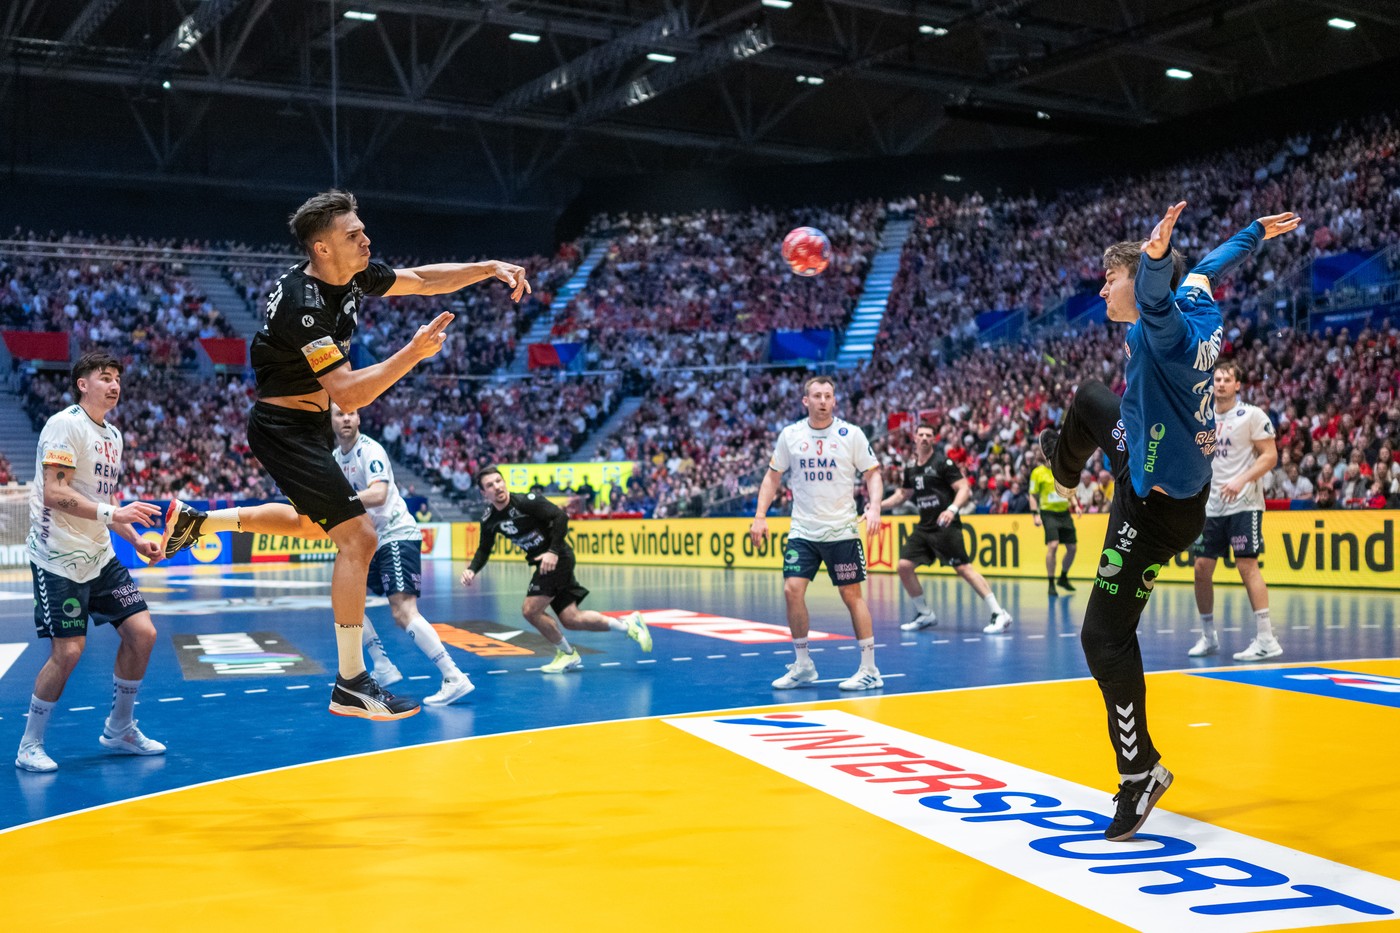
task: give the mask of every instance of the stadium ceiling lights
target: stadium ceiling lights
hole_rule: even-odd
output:
[[[918,27],[920,33],[924,35],[929,35],[937,37],[947,36],[949,30],[945,27],[927,24],[923,24]]]
[[[509,34],[509,38],[514,41],[531,44],[539,43],[542,37],[537,34],[526,33],[522,32],[514,32]]]
[[[650,61],[669,64],[677,61],[676,56],[664,53],[653,52],[647,54],[646,58]]]
[[[1191,71],[1178,68],[1169,68],[1164,72],[1167,77],[1179,80],[1188,80],[1194,77]]]
[[[761,5],[767,7],[780,10],[785,10],[790,9],[793,5],[792,0],[761,0]]]
[[[1328,24],[1330,27],[1344,31],[1350,31],[1356,27],[1356,22],[1340,17],[1335,17],[1328,20]]]
[[[819,86],[825,83],[825,79],[819,76],[798,75],[796,78],[797,83],[804,83],[813,86]]]
[[[348,10],[343,13],[343,18],[361,22],[375,22],[377,19],[377,14],[372,12],[366,12],[354,10]]]

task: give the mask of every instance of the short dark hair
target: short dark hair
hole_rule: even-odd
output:
[[[1129,276],[1136,276],[1142,254],[1142,247],[1147,240],[1117,242],[1106,249],[1103,255],[1103,264],[1105,272],[1115,268],[1124,268]],[[1174,247],[1171,251],[1173,266],[1171,288],[1174,292],[1185,276],[1186,272],[1186,257]]]
[[[499,468],[495,466],[487,466],[478,473],[476,477],[476,485],[480,488],[485,477],[492,474],[503,476]]]
[[[916,425],[914,429],[915,435],[920,430],[927,430],[936,435],[937,431],[934,425],[925,422]]]
[[[114,369],[119,376],[123,370],[121,362],[108,351],[99,349],[90,349],[81,354],[73,365],[70,374],[71,382],[76,395],[81,396],[81,391],[78,386],[78,380],[89,376],[104,369]]]
[[[1242,368],[1239,363],[1234,360],[1223,360],[1216,363],[1215,370],[1224,370],[1230,372],[1237,382],[1244,383],[1244,374]]]
[[[817,375],[808,378],[804,383],[803,388],[803,396],[807,395],[810,388],[813,384],[822,383],[830,385],[834,392],[835,387],[835,383],[832,377],[825,375]]]
[[[310,254],[312,244],[318,236],[330,227],[338,216],[358,211],[356,197],[349,192],[338,189],[331,189],[315,195],[303,203],[289,218],[289,228],[303,250]]]

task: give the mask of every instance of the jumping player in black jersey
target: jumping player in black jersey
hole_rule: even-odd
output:
[[[364,408],[442,346],[452,313],[443,313],[421,328],[404,348],[380,363],[355,371],[348,359],[360,302],[365,296],[432,295],[450,293],[484,280],[497,279],[510,286],[515,301],[531,290],[523,268],[505,262],[445,263],[398,269],[370,260],[369,242],[353,194],[333,189],[310,198],[292,215],[288,226],[309,257],[280,276],[267,302],[266,320],[250,347],[259,398],[249,418],[248,445],[292,504],[220,510],[204,514],[176,500],[167,514],[164,547],[166,557],[192,544],[202,535],[228,530],[333,539],[337,547],[331,599],[338,651],[338,676],[330,699],[331,713],[375,720],[401,719],[419,712],[418,702],[388,694],[366,672],[361,644],[368,569],[377,546],[376,533],[364,505],[334,459],[335,440],[329,417],[332,399],[345,412]]]
[[[521,613],[557,650],[554,659],[540,669],[546,673],[562,673],[583,667],[581,656],[546,611],[552,608],[564,630],[623,631],[647,653],[652,650],[652,638],[640,612],[632,612],[624,621],[577,607],[590,594],[574,577],[575,555],[566,541],[569,520],[565,512],[540,494],[511,494],[499,469],[487,467],[476,478],[487,502],[480,519],[480,541],[475,554],[461,578],[462,585],[471,586],[489,559],[498,534],[503,534],[524,552],[527,562],[538,565],[530,582]]]
[[[945,456],[934,456],[934,427],[922,423],[915,430],[916,460],[905,467],[902,487],[881,503],[882,510],[891,508],[913,497],[920,514],[920,522],[902,548],[898,565],[898,573],[918,612],[914,619],[901,625],[902,630],[912,632],[937,624],[937,618],[917,577],[916,567],[938,561],[950,567],[984,599],[991,612],[991,621],[982,630],[989,634],[1003,633],[1012,625],[1012,617],[1000,605],[983,576],[971,565],[963,535],[959,511],[972,494],[970,484],[957,465]]]

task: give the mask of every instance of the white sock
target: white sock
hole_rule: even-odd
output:
[[[555,644],[556,649],[566,654],[573,654],[574,650],[566,636],[561,629],[561,637],[559,642]]]
[[[420,615],[416,615],[405,629],[415,644],[439,670],[444,679],[452,679],[458,676],[460,672],[448,654],[436,630]]]
[[[628,629],[627,622],[623,619],[607,617],[607,623],[610,630],[625,633]]]
[[[361,625],[342,625],[338,623],[334,624],[338,653],[338,672],[340,677],[350,681],[366,671],[362,647],[363,634]]]
[[[796,656],[796,661],[799,665],[806,666],[812,666],[809,651],[809,639],[805,637],[803,638],[794,638],[792,642]]]
[[[362,643],[368,652],[374,667],[379,668],[387,668],[393,666],[371,621],[365,616],[363,623]]]
[[[927,600],[927,595],[926,591],[921,591],[919,595],[912,597],[912,601],[915,607],[922,614],[926,614],[931,611]]]
[[[1257,628],[1257,637],[1263,638],[1267,637],[1270,638],[1274,637],[1274,632],[1273,634],[1269,607],[1261,610],[1256,610],[1254,614],[1255,616]]]
[[[1213,613],[1201,613],[1200,618],[1203,635],[1209,642],[1214,643],[1218,641],[1214,620]]]
[[[21,746],[34,744],[43,745],[45,731],[52,711],[57,701],[41,701],[37,696],[31,695],[28,718],[23,737],[21,741]]]
[[[141,680],[126,680],[113,675],[114,688],[112,708],[107,721],[108,729],[114,734],[121,734],[132,724],[135,700],[141,684]]]
[[[1147,777],[1150,772],[1151,771],[1127,774],[1120,773],[1120,781],[1124,782],[1131,781],[1138,781]]]
[[[872,636],[871,638],[859,639],[857,644],[860,648],[860,668],[873,671],[877,669],[874,660],[874,647],[875,641]]]
[[[200,526],[201,536],[225,531],[242,531],[238,508],[225,509],[210,511]]]
[[[987,595],[984,598],[987,605],[993,614],[997,614],[1003,612],[1002,608],[994,594],[989,591]]]

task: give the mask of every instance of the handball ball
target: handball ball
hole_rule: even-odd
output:
[[[781,255],[794,273],[800,276],[815,276],[824,271],[830,263],[832,256],[831,244],[826,235],[817,228],[803,226],[794,229],[785,236],[782,245]]]

